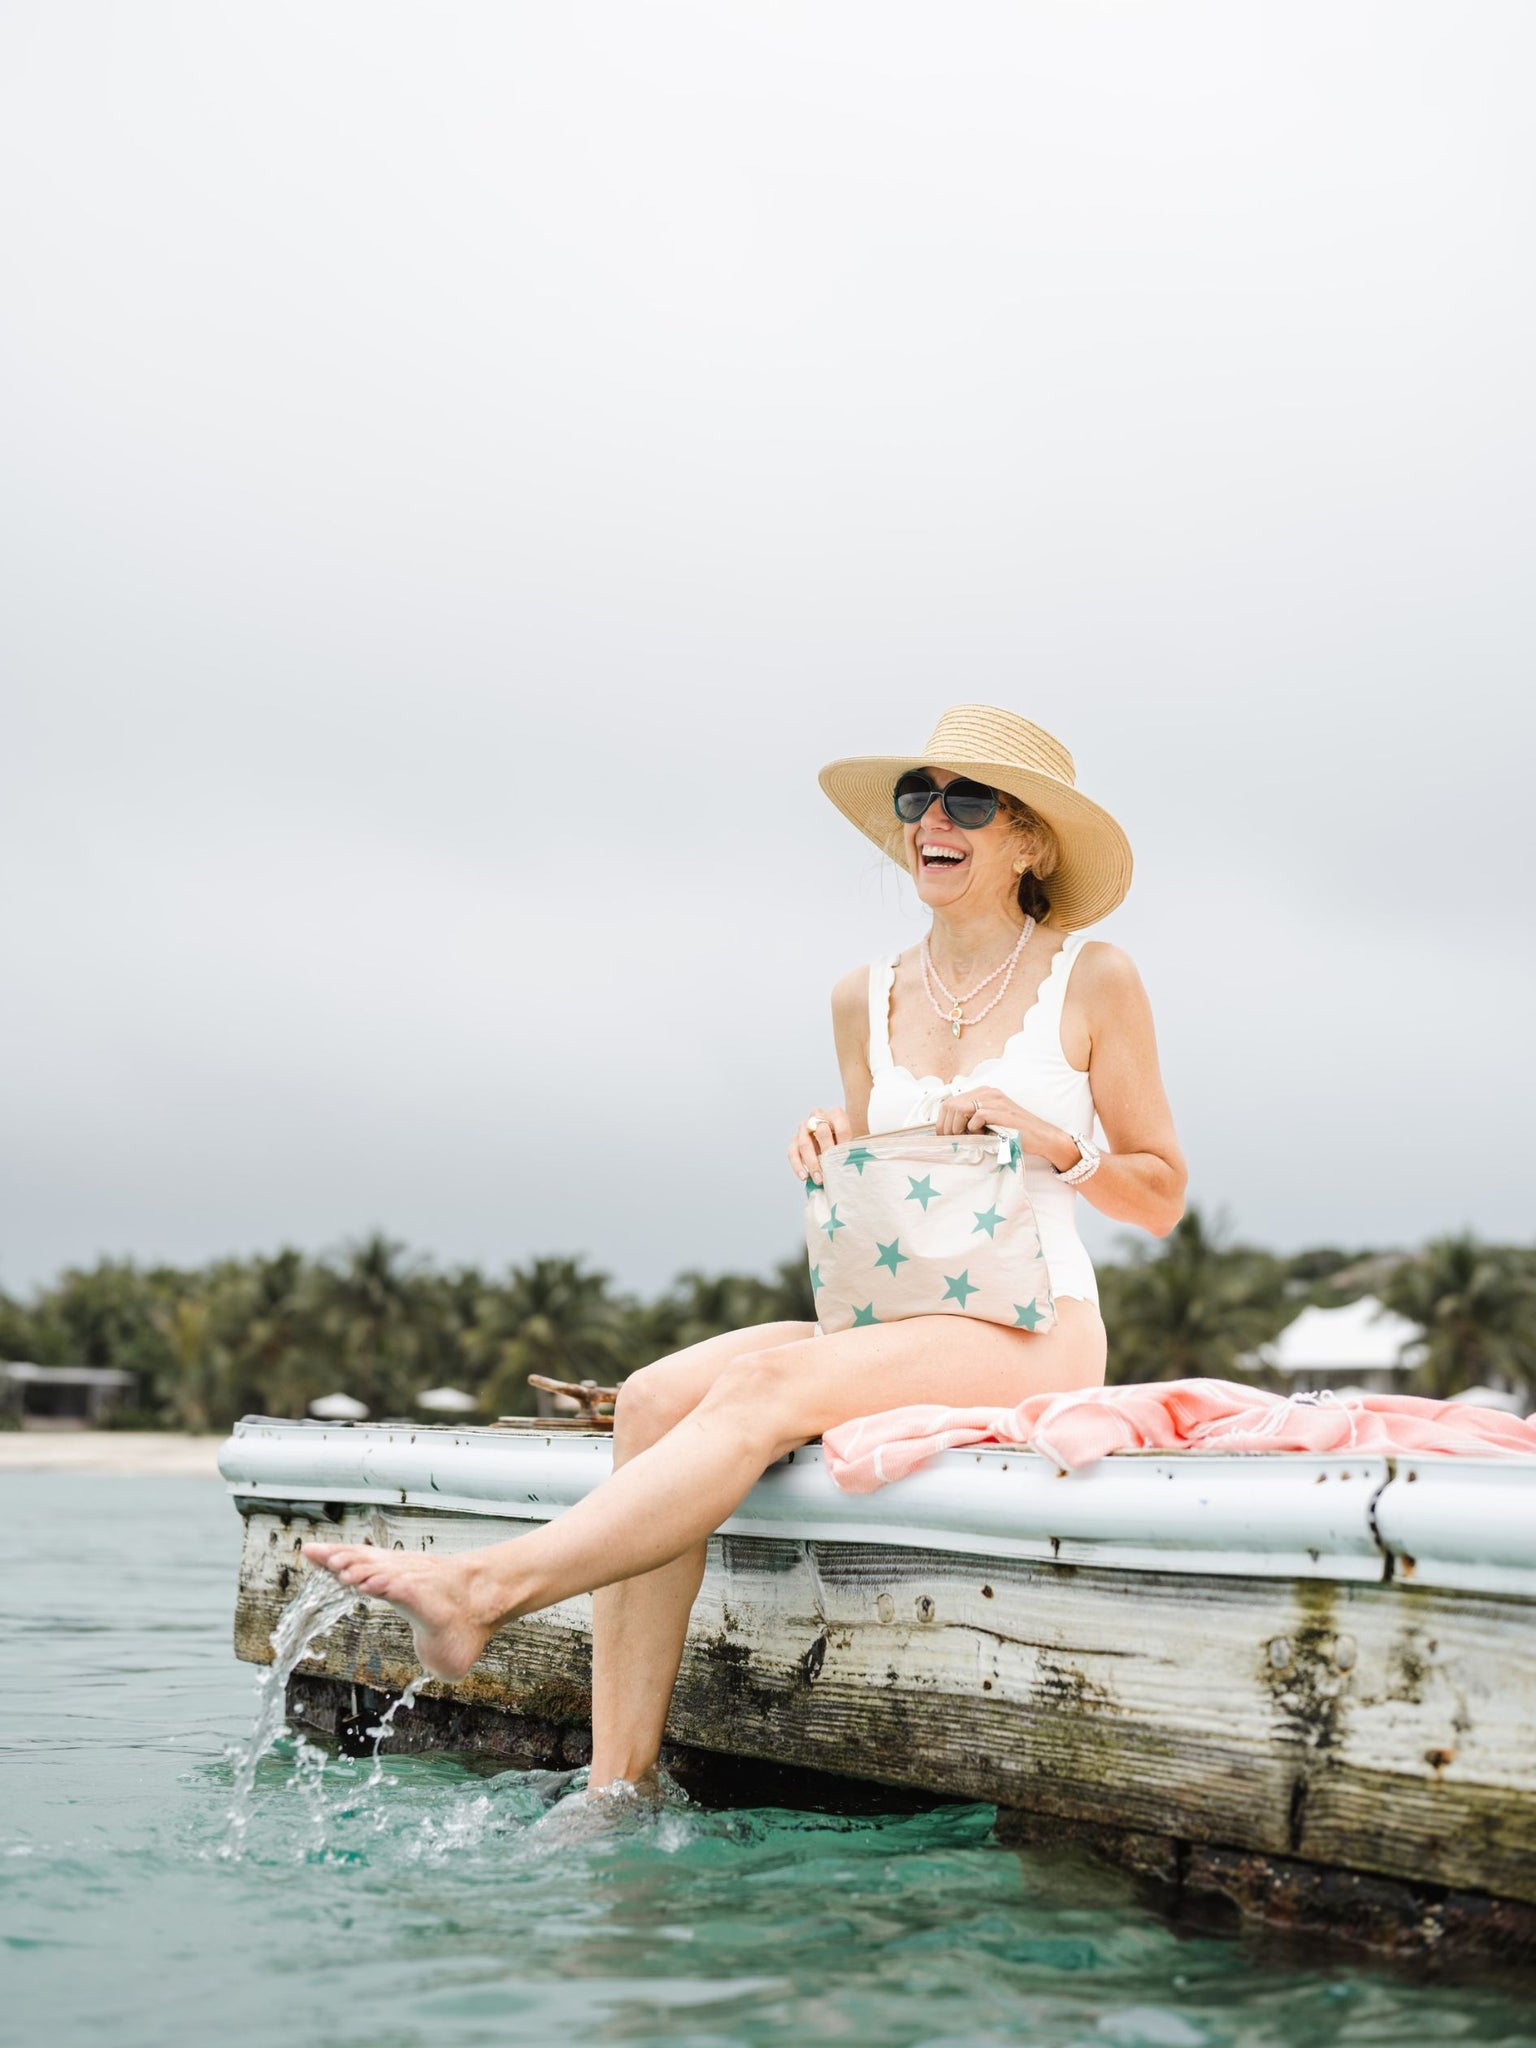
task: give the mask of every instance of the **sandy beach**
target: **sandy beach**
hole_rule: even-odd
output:
[[[21,1430],[0,1432],[0,1474],[19,1471],[48,1471],[104,1474],[217,1477],[217,1451],[223,1437],[151,1432]]]

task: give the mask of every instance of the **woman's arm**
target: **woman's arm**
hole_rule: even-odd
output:
[[[835,1049],[843,1084],[844,1099],[850,1121],[850,1137],[868,1136],[868,1106],[873,1082],[868,1062],[869,1009],[869,968],[850,969],[833,988],[832,1003]]]
[[[1150,1004],[1135,964],[1119,947],[1100,941],[1085,945],[1073,981],[1087,980],[1079,992],[1090,1035],[1089,1072],[1096,1113],[1111,1147],[1096,1172],[1078,1188],[1081,1195],[1101,1212],[1162,1237],[1170,1233],[1183,1215],[1188,1175],[1161,1077]],[[1069,1136],[1051,1163],[1067,1171],[1081,1156]]]
[[[834,988],[832,1001],[835,1045],[847,1105],[819,1106],[810,1114],[822,1120],[814,1133],[807,1130],[804,1121],[797,1127],[786,1154],[797,1178],[821,1180],[820,1153],[835,1145],[868,1134],[867,1115],[872,1083],[867,1058],[867,969],[856,969],[843,977]]]
[[[1084,946],[1068,991],[1068,1014],[1063,1019],[1063,1050],[1074,1065],[1086,1053],[1095,1109],[1110,1145],[1094,1175],[1078,1185],[1078,1192],[1102,1213],[1165,1237],[1182,1217],[1188,1175],[1161,1080],[1150,1008],[1138,971],[1124,951],[1103,941]],[[1070,1133],[1028,1112],[997,1089],[982,1087],[941,1105],[935,1127],[946,1135],[991,1124],[1018,1129],[1025,1152],[1044,1158],[1059,1171],[1067,1171],[1082,1157]]]

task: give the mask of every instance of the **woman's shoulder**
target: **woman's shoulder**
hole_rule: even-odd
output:
[[[1067,934],[1066,944],[1074,948],[1079,955],[1079,967],[1097,977],[1108,977],[1137,971],[1130,955],[1124,948],[1113,942],[1090,937],[1081,932]]]
[[[840,1059],[847,1070],[848,1062],[866,1058],[870,1025],[869,992],[870,966],[866,963],[845,972],[834,985],[832,999],[834,1037]]]
[[[868,1021],[873,971],[878,966],[897,957],[893,952],[849,969],[835,984],[832,993],[832,1006],[835,1025],[840,1029],[846,1027],[862,1036]]]
[[[1074,964],[1073,987],[1080,997],[1094,1003],[1112,1004],[1119,1000],[1144,999],[1144,988],[1139,971],[1130,954],[1118,944],[1104,940],[1079,938],[1076,944],[1078,958]]]
[[[871,963],[866,962],[850,969],[839,978],[831,992],[834,1015],[843,1013],[863,1015],[867,1009],[871,969]]]

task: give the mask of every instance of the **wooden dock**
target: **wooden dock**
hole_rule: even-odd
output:
[[[1000,1447],[946,1453],[916,1475],[868,1497],[840,1493],[813,1445],[774,1465],[711,1545],[668,1733],[720,1773],[766,1765],[997,1803],[1003,1837],[1073,1836],[1180,1892],[1218,1892],[1250,1911],[1414,1951],[1469,1942],[1508,1955],[1536,1955],[1536,1472],[1521,1461],[1137,1454],[1064,1476],[1038,1455]],[[296,1550],[311,1535],[455,1551],[503,1539],[577,1500],[608,1472],[612,1439],[595,1433],[286,1424],[251,1419],[222,1449],[220,1467],[246,1523],[235,1631],[241,1657],[269,1660],[271,1631],[304,1571]],[[400,1733],[402,1745],[479,1749],[542,1766],[585,1761],[590,1679],[590,1602],[584,1596],[507,1626],[459,1684],[431,1686]],[[407,1627],[386,1605],[362,1601],[295,1677],[293,1710],[339,1733],[401,1690],[415,1670]]]

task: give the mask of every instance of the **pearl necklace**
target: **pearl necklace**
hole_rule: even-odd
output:
[[[921,954],[925,992],[936,1015],[950,1023],[952,1035],[959,1039],[964,1027],[981,1022],[1006,994],[1021,952],[1035,928],[1035,920],[1028,915],[1015,946],[1003,962],[966,994],[957,996],[946,987],[933,964],[928,939],[924,937]],[[962,1015],[962,1006],[973,999],[1000,974],[1004,976],[1001,986],[989,1003],[973,1017]],[[934,993],[934,984],[950,1005],[947,1011],[941,1006]]]

